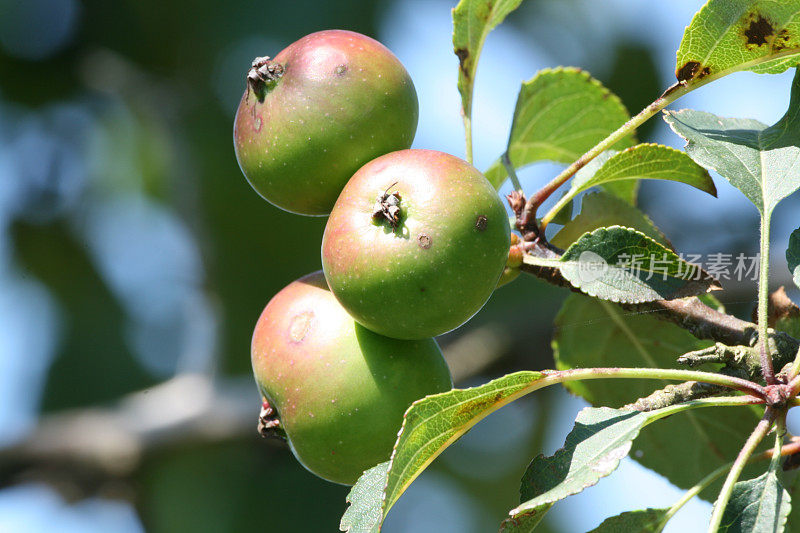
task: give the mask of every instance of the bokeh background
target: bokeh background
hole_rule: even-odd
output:
[[[331,27],[355,30],[378,38],[398,55],[414,78],[420,100],[420,124],[414,145],[464,155],[456,85],[457,61],[451,46],[451,0],[282,0],[213,2],[209,0],[0,0],[0,531],[137,532],[336,531],[348,488],[324,483],[301,468],[282,444],[261,440],[254,431],[260,401],[249,371],[249,342],[254,321],[270,297],[293,279],[320,268],[319,243],[325,219],[293,216],[268,205],[251,190],[238,170],[232,147],[232,120],[252,57],[273,54],[306,33]],[[503,151],[519,83],[546,66],[573,65],[586,69],[621,96],[635,113],[674,81],[674,51],[700,0],[662,2],[538,0],[527,2],[489,37],[478,72],[474,116],[476,166],[484,169]],[[532,456],[557,450],[584,402],[556,389],[541,391],[492,415],[439,458],[398,503],[384,528],[387,533],[492,531],[517,499],[518,479]],[[552,320],[566,294],[533,279],[520,279],[499,291],[473,322],[440,339],[459,386],[477,384],[513,370],[551,368]],[[719,200],[675,183],[645,183],[641,204],[682,252],[756,253],[757,213],[740,194],[718,178]],[[627,459],[613,476],[550,511],[545,529],[555,532],[589,531],[611,514],[641,507],[671,505],[682,492]],[[767,77],[742,72],[694,92],[676,105],[773,122],[786,110],[791,73]],[[799,219],[797,197],[779,207],[774,220],[774,285],[789,284],[783,251]],[[751,313],[755,284],[729,283],[721,299],[744,317]],[[710,504],[695,500],[677,515],[669,531],[695,531],[710,512]],[[682,146],[658,117],[640,129],[640,139]],[[556,165],[538,164],[522,172],[523,184],[531,191],[558,171]]]

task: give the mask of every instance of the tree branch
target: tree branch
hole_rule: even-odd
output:
[[[123,477],[132,473],[139,465],[145,453],[168,446],[191,442],[210,442],[228,440],[250,434],[257,438],[256,425],[261,399],[251,379],[233,379],[215,383],[208,377],[201,375],[181,375],[154,387],[129,395],[113,406],[72,410],[44,416],[32,433],[19,443],[0,450],[0,471],[19,471],[35,465],[47,465],[93,471],[100,476]]]
[[[738,318],[718,311],[706,305],[697,296],[679,299],[658,301],[639,304],[617,304],[627,311],[642,314],[650,314],[657,318],[675,323],[688,331],[698,338],[716,341],[728,345],[755,346],[758,338],[756,324]],[[557,268],[537,266],[524,263],[519,267],[522,271],[533,275],[551,284],[569,289],[574,292],[581,293],[565,279]],[[790,352],[794,355],[800,347],[800,342],[785,333],[771,331],[771,336],[777,350],[781,354]],[[537,244],[533,246],[528,246],[527,253],[547,258],[557,257],[557,252],[550,246]]]
[[[642,412],[646,412],[693,400],[714,396],[727,391],[726,387],[692,381],[688,381],[680,384],[671,384],[662,389],[654,392],[648,396],[640,399],[635,402],[624,406],[623,409],[628,409]]]

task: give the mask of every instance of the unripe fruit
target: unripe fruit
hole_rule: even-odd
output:
[[[461,325],[482,307],[493,291],[506,263],[510,244],[508,217],[496,191],[478,170],[459,158],[440,152],[425,150],[404,150],[385,155],[368,163],[353,176],[341,193],[326,225],[322,247],[323,270],[332,292],[357,322],[376,332],[400,339],[428,338],[447,332]]]
[[[363,164],[380,155],[409,147],[413,140],[418,120],[418,100],[412,80],[399,60],[379,42],[358,33],[340,30],[329,30],[310,34],[288,46],[273,59],[257,57],[247,77],[247,86],[236,115],[234,127],[234,144],[239,165],[252,187],[263,197],[276,206],[295,213],[310,215],[328,214],[345,183]]]
[[[295,456],[311,472],[330,481],[351,485],[367,469],[389,458],[405,411],[412,402],[427,395],[449,390],[452,385],[448,368],[434,339],[403,341],[378,335],[355,323],[329,291],[322,273],[317,272],[291,283],[270,301],[259,318],[252,338],[251,357],[255,378],[263,395],[277,412],[280,426],[285,432]]]

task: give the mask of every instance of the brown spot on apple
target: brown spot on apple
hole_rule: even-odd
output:
[[[418,237],[418,244],[420,248],[425,249],[429,249],[432,245],[432,239],[427,235],[423,233],[421,233]]]
[[[295,316],[292,320],[289,327],[289,335],[291,342],[296,343],[302,342],[311,328],[314,316],[314,311],[305,311]]]

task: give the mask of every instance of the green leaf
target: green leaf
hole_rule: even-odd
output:
[[[489,32],[503,21],[505,17],[519,6],[522,0],[461,0],[452,12],[453,22],[453,42],[455,53],[459,59],[459,68],[458,87],[462,100],[462,109],[466,117],[470,116],[471,112],[473,88],[478,61],[485,39]]]
[[[787,523],[785,530],[788,533],[800,533],[800,506],[793,505]],[[788,483],[791,485],[790,492],[791,502],[797,502],[800,497],[800,476],[795,475],[793,480]]]
[[[342,517],[340,524],[340,531],[351,533],[377,533],[380,529],[380,525],[382,518],[383,490],[386,484],[389,462],[387,461],[367,470],[357,481],[348,494],[346,501],[351,504]]]
[[[730,500],[723,514],[722,523],[719,531],[729,533],[739,532],[756,533],[778,533],[783,532],[791,509],[791,497],[779,479],[776,469],[780,462],[774,461],[767,472],[757,478],[739,482],[734,485]]]
[[[618,225],[633,228],[643,233],[657,242],[668,248],[672,248],[672,244],[656,227],[653,223],[642,211],[619,198],[606,192],[598,192],[585,195],[582,199],[580,214],[562,228],[551,240],[552,244],[560,248],[565,249],[577,240],[581,235],[599,228]]]
[[[629,313],[610,303],[575,294],[568,297],[555,320],[556,331],[553,342],[553,350],[557,368],[562,370],[586,367],[674,367],[678,355],[708,346],[677,325],[657,318],[650,314]],[[635,441],[632,456],[636,461],[662,475],[675,485],[685,489],[692,487],[699,479],[733,459],[762,415],[755,407],[743,409],[693,410],[680,417],[671,417],[651,426]],[[595,405],[622,406],[649,395],[654,388],[667,386],[668,382],[626,380],[623,387],[611,380],[585,380],[564,383],[568,390]]]
[[[713,182],[707,171],[696,163],[683,152],[669,147],[656,144],[640,144],[609,156],[598,168],[585,167],[575,174],[571,184],[570,195],[574,196],[583,191],[599,185],[626,180],[653,179],[676,181],[690,185],[715,196],[717,192]]]
[[[716,171],[742,192],[765,216],[769,216],[778,203],[800,188],[800,73],[796,73],[792,86],[792,94],[789,110],[775,125],[768,127],[757,120],[721,118],[709,113],[691,110],[667,111],[664,118],[676,133],[688,141],[686,151],[695,161],[707,169]]]
[[[507,151],[515,169],[539,161],[547,160],[568,164],[575,160],[621,126],[631,117],[620,99],[587,73],[576,68],[543,69],[530,81],[523,83],[517,101]],[[484,175],[498,188],[507,176],[506,170],[498,160]],[[616,143],[615,148],[622,149],[635,144],[635,138],[630,136]]]
[[[569,223],[572,218],[574,210],[574,202],[570,200],[567,204],[563,206],[553,218],[552,221],[553,223],[558,224],[565,225]],[[563,192],[562,197],[568,195],[568,190]]]
[[[481,386],[462,390],[456,389],[449,392],[428,397],[413,404],[406,413],[390,463],[386,489],[384,513],[391,507],[410,484],[443,450],[487,415],[523,395],[533,391],[538,381],[542,387],[550,383],[541,381],[545,374],[537,372],[517,372],[497,379]]]
[[[636,205],[638,194],[639,184],[638,180],[619,180],[600,184],[600,187],[605,191],[619,198],[632,205]],[[579,171],[586,175],[590,176],[599,170],[601,166],[614,155],[620,153],[616,150],[606,150],[597,157],[592,160]],[[563,196],[572,194],[572,190],[568,190]],[[553,222],[557,221],[554,218]]]
[[[596,484],[601,479],[614,471],[622,459],[628,455],[634,440],[645,426],[657,420],[693,407],[692,403],[687,403],[647,412],[615,409],[604,407],[583,409],[576,418],[575,426],[566,439],[565,446],[549,457],[540,455],[533,459],[523,476],[521,488],[521,504],[510,512],[510,520],[518,520],[527,516],[540,517],[556,502]]]
[[[522,371],[502,377],[478,387],[466,389],[458,389],[424,398],[413,403],[405,414],[403,423],[389,463],[385,483],[379,483],[377,467],[366,472],[355,485],[361,490],[353,489],[349,496],[351,505],[346,514],[348,524],[357,524],[360,529],[354,531],[370,531],[379,526],[392,506],[417,476],[446,448],[487,415],[521,396],[556,382],[547,379],[545,374],[538,372]]]
[[[786,253],[786,258],[795,283],[800,288],[800,228],[792,233],[789,240],[789,246]]]
[[[666,517],[669,509],[658,509],[648,508],[648,509],[624,512],[616,516],[611,517],[605,520],[596,528],[588,533],[658,533],[661,529],[661,524]]]
[[[699,267],[685,262],[674,252],[639,231],[619,226],[605,227],[585,234],[569,247],[559,260],[561,273],[572,285],[588,295],[615,302],[638,303],[697,295],[719,287],[716,281]]]
[[[699,11],[686,29],[677,55],[676,76],[682,82],[697,83],[702,80],[706,82],[739,70],[751,70],[761,73],[779,73],[797,64],[800,51],[800,4],[795,0],[710,0]]]
[[[601,185],[601,189],[614,195],[631,205],[636,205],[638,200],[639,182],[635,180],[621,181],[611,182]]]
[[[633,441],[647,422],[651,420],[652,413],[619,410],[602,407],[583,409],[577,416],[573,430],[568,435],[564,446],[551,457],[540,455],[533,459],[522,478],[520,506],[510,511],[510,521],[519,520],[523,517],[541,517],[556,502],[595,484],[616,469],[621,459],[627,456]]]

